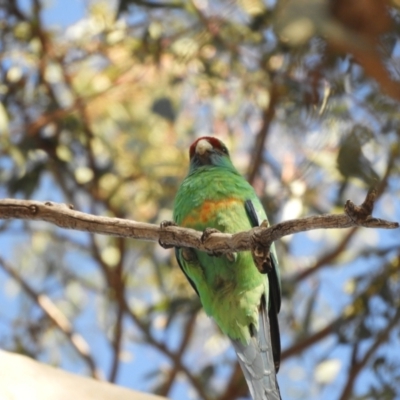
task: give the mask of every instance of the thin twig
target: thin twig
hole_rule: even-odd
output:
[[[122,342],[123,322],[125,311],[124,303],[125,287],[125,282],[123,272],[123,265],[124,261],[123,256],[125,253],[125,241],[119,237],[119,249],[120,259],[118,264],[115,268],[115,273],[114,286],[112,286],[110,281],[110,287],[113,287],[116,299],[116,304],[117,308],[115,325],[114,328],[113,349],[114,353],[109,378],[109,382],[115,382],[117,377],[118,372],[120,365],[120,354]]]
[[[268,106],[263,110],[262,119],[262,124],[256,138],[256,141],[253,153],[252,160],[251,164],[249,169],[248,178],[249,183],[253,185],[261,164],[263,160],[264,146],[268,135],[273,118],[275,114],[275,109],[278,99],[278,93],[277,84],[273,83],[270,90],[270,100]]]
[[[238,398],[245,397],[248,393],[248,388],[244,378],[244,376],[238,361],[236,361],[229,379],[229,382],[223,394],[218,400],[230,400]]]
[[[313,266],[304,270],[299,273],[292,279],[291,278],[291,283],[296,284],[300,282],[312,274],[326,266],[333,261],[345,250],[351,239],[357,231],[359,227],[353,227],[344,237],[332,251],[328,253],[323,255]]]
[[[337,332],[339,326],[346,322],[350,320],[339,317],[327,325],[323,328],[313,334],[302,340],[297,342],[292,346],[283,351],[282,350],[281,359],[283,360],[290,357],[300,353],[309,347],[326,337],[333,333]]]
[[[81,335],[75,332],[69,320],[47,295],[41,293],[37,293],[24,279],[19,273],[0,257],[0,267],[17,281],[21,286],[26,294],[44,311],[47,316],[57,327],[62,332],[63,332],[82,359],[83,359],[88,366],[93,377],[99,380],[103,379],[100,372],[96,366],[95,362],[90,353],[90,346]]]
[[[123,265],[124,243],[123,239],[120,242],[120,260],[118,264],[115,268],[110,268],[104,261],[101,256],[100,251],[94,237],[92,235],[90,245],[93,256],[97,262],[102,272],[110,290],[106,290],[108,295],[112,294],[114,296],[111,300],[115,305],[117,309],[116,314],[116,319],[114,329],[114,336],[112,342],[113,358],[111,362],[111,366],[108,378],[109,382],[115,382],[120,365],[120,353],[122,341],[122,329],[123,319],[126,309],[124,297],[125,295],[125,283],[123,277]]]
[[[346,248],[355,234],[358,230],[358,227],[353,227],[347,234],[332,251],[327,254],[323,255],[313,266],[299,273],[292,278],[291,281],[292,284],[296,284],[318,271],[322,268],[327,266],[331,262],[335,260]],[[389,178],[393,169],[397,155],[397,151],[392,150],[387,164],[385,172],[378,185],[376,191],[376,198],[381,197],[387,187]]]
[[[192,336],[194,328],[197,315],[197,313],[195,310],[190,316],[185,326],[184,333],[181,343],[178,350],[174,353],[175,359],[174,363],[174,367],[169,373],[169,375],[166,381],[163,385],[162,388],[158,394],[162,396],[167,396],[176,378],[177,374],[180,370],[179,365],[182,364],[182,358]]]
[[[148,344],[151,345],[165,355],[173,362],[175,362],[177,368],[184,373],[194,388],[202,399],[207,400],[210,398],[206,393],[201,382],[195,377],[183,363],[183,362],[180,358],[176,358],[175,354],[163,343],[154,338],[150,330],[150,327],[141,320],[133,311],[129,306],[124,298],[124,306],[127,314],[132,320],[140,329],[145,336]]]
[[[349,399],[352,393],[354,383],[358,375],[373,355],[377,350],[387,339],[390,333],[394,327],[398,324],[400,317],[400,309],[398,308],[389,323],[384,330],[382,330],[373,343],[366,352],[364,356],[358,361],[356,360],[353,362],[348,375],[348,379],[345,385],[339,400],[345,400]]]

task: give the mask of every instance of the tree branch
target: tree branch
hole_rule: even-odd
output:
[[[318,216],[313,216],[282,222],[270,227],[257,227],[247,231],[233,234],[221,233],[212,233],[203,239],[202,232],[176,226],[161,227],[156,225],[124,219],[96,216],[73,210],[73,207],[62,204],[26,200],[8,199],[0,200],[0,219],[19,219],[47,221],[60,227],[93,233],[152,241],[158,241],[164,245],[196,248],[201,251],[227,253],[232,252],[253,250],[260,247],[269,248],[272,242],[285,236],[301,232],[318,229],[339,229],[360,226],[368,228],[394,229],[399,227],[398,223],[375,218],[371,215],[377,191],[373,190],[368,193],[365,202],[360,206],[356,206],[350,200],[346,202],[344,214],[329,214]]]

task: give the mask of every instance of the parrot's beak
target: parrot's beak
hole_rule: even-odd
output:
[[[204,139],[202,140],[201,140],[197,143],[195,151],[197,155],[203,156],[207,151],[211,151],[213,148],[211,144],[211,143]]]
[[[197,144],[195,149],[195,153],[194,157],[197,161],[199,165],[207,165],[211,164],[211,160],[210,157],[214,150],[212,145],[206,140],[200,140]]]

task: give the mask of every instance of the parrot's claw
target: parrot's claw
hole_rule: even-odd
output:
[[[177,226],[177,224],[173,221],[165,220],[160,223],[160,228],[163,229],[170,226]]]
[[[160,231],[161,229],[160,236],[161,236],[161,231],[170,226],[176,226],[178,225],[174,222],[165,220],[160,223]],[[165,249],[169,249],[174,247],[176,246],[166,244],[162,241],[161,237],[160,238],[158,241],[159,245]]]
[[[270,273],[273,267],[270,253],[269,248],[267,250],[265,247],[257,246],[253,249],[252,253],[253,259],[256,265],[256,266],[260,273],[265,274]]]
[[[214,228],[210,228],[209,227],[205,228],[201,237],[201,242],[204,244],[211,235],[211,234],[216,233],[220,233],[220,231]],[[219,257],[223,255],[223,253],[215,251],[211,251],[206,253],[211,256]]]
[[[214,228],[206,227],[208,228],[205,228],[202,235],[201,240],[203,243],[208,239],[211,234],[216,233],[220,233],[220,231]]]
[[[205,228],[201,237],[201,242],[204,244],[211,235],[211,234],[216,233],[220,233],[220,231],[214,228],[210,228],[209,227]]]
[[[252,256],[255,264],[260,273],[267,274],[271,272],[273,268],[270,251],[270,246],[263,246],[256,243],[255,244],[252,250]],[[271,226],[266,218],[259,226],[262,228],[268,228]]]
[[[233,252],[234,253],[226,253],[225,255],[228,260],[229,261],[233,263],[234,262],[237,260],[237,253]]]

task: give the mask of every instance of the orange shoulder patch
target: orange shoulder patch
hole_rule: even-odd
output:
[[[181,225],[185,227],[191,227],[199,223],[203,224],[207,224],[207,223],[211,217],[212,219],[214,215],[222,209],[226,209],[230,207],[235,204],[244,203],[239,198],[231,197],[226,199],[220,200],[208,200],[204,201],[202,205],[192,210],[182,221]]]

